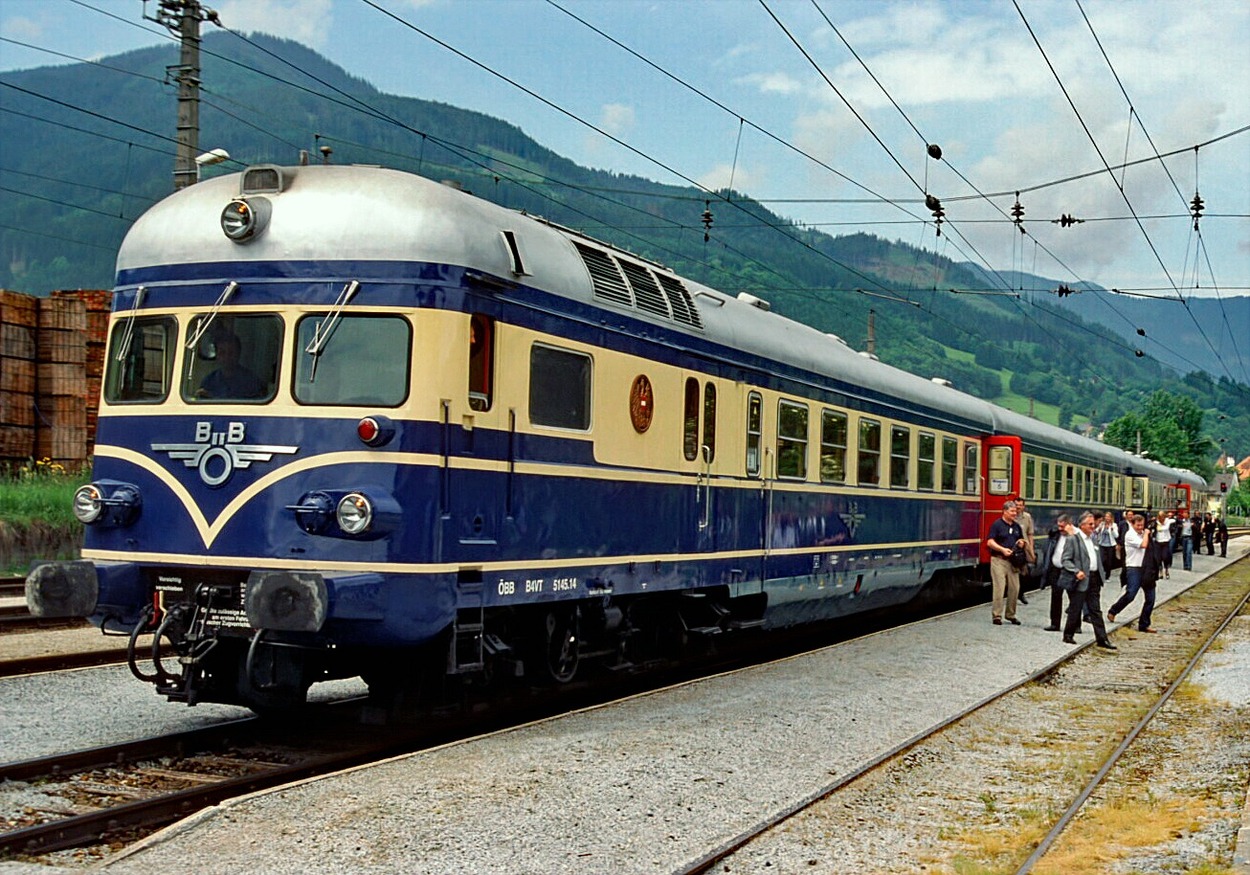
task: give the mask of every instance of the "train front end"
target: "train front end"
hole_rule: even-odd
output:
[[[260,167],[195,185],[164,200],[137,221],[121,248],[91,482],[76,494],[73,509],[86,528],[82,561],[41,564],[27,578],[28,603],[38,616],[87,616],[107,633],[129,635],[131,670],[171,700],[229,702],[272,711],[300,704],[312,682],[336,677],[385,675],[422,648],[434,648],[455,612],[453,584],[437,565],[439,397],[451,373],[442,349],[469,326],[456,310],[455,276],[418,258],[400,262],[394,253],[442,247],[442,233],[429,218],[463,195],[405,174],[352,167]]]

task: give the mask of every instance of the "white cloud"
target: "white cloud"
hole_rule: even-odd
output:
[[[803,89],[803,84],[796,79],[783,72],[776,71],[767,73],[754,73],[739,77],[736,81],[741,84],[750,86],[765,94],[782,94],[786,95],[800,93]]]
[[[601,110],[599,127],[611,134],[618,137],[623,138],[632,131],[636,123],[636,116],[634,108],[628,105],[617,103],[604,104]]]
[[[726,163],[719,163],[697,179],[698,183],[708,189],[716,191],[731,187],[738,192],[749,192],[761,188],[762,180],[758,176],[750,171],[741,163],[736,166]]]
[[[213,5],[219,14],[222,25],[238,32],[262,32],[296,41],[316,49],[323,49],[328,45],[333,22],[332,0],[217,0]]]
[[[3,20],[3,34],[7,38],[25,42],[36,42],[45,35],[44,27],[38,20],[22,16],[14,16]]]

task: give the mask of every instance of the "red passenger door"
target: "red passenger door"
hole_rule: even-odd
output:
[[[990,556],[985,544],[989,529],[995,519],[1001,518],[1003,505],[1009,496],[1019,495],[1020,487],[1022,443],[1019,436],[1009,435],[998,435],[984,438],[983,451],[982,516],[980,531],[980,561],[988,563]]]

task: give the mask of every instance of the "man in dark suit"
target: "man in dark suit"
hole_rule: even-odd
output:
[[[1090,539],[1096,523],[1093,513],[1086,511],[1080,516],[1077,529],[1073,537],[1069,537],[1064,543],[1058,585],[1069,594],[1069,603],[1063,637],[1065,643],[1076,644],[1074,636],[1081,623],[1083,613],[1088,606],[1090,623],[1094,630],[1097,646],[1105,650],[1113,651],[1118,648],[1109,641],[1100,607],[1100,596],[1105,574],[1099,549]]]

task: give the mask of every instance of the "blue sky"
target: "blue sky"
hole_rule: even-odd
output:
[[[555,0],[372,0],[395,18],[360,0],[208,0],[231,30],[272,33],[300,41],[386,92],[446,102],[506,119],[548,147],[584,165],[681,184],[684,176],[714,189],[729,185],[767,203],[777,212],[836,234],[863,230],[965,260],[1161,296],[1208,294],[1213,278],[1224,296],[1250,293],[1250,130],[1193,151],[1193,146],[1250,125],[1250,4],[1237,0],[1120,2],[1053,0],[926,2],[802,0]],[[162,27],[142,20],[142,0],[0,0],[0,71],[61,63],[65,59],[12,42],[92,59],[169,40]],[[567,13],[571,12],[725,107],[720,108],[614,44]],[[1154,151],[1188,150],[1166,162],[1171,179],[1155,161],[1108,174],[1103,165],[1150,157]],[[938,238],[923,203],[925,190],[942,199],[948,223]],[[1201,250],[1186,211],[1197,187],[1206,203]],[[1021,189],[1020,199],[1029,236],[1019,234],[1005,217]],[[1064,213],[1088,220],[1069,229],[1050,223]],[[482,67],[511,78],[559,109],[530,96]],[[628,149],[570,117],[580,118],[628,144]],[[925,143],[941,145],[943,161],[928,158]],[[1082,172],[1095,175],[1062,185],[1044,185]],[[1012,192],[987,204],[968,183],[983,193]],[[483,66],[458,56],[428,37],[444,41]]]

